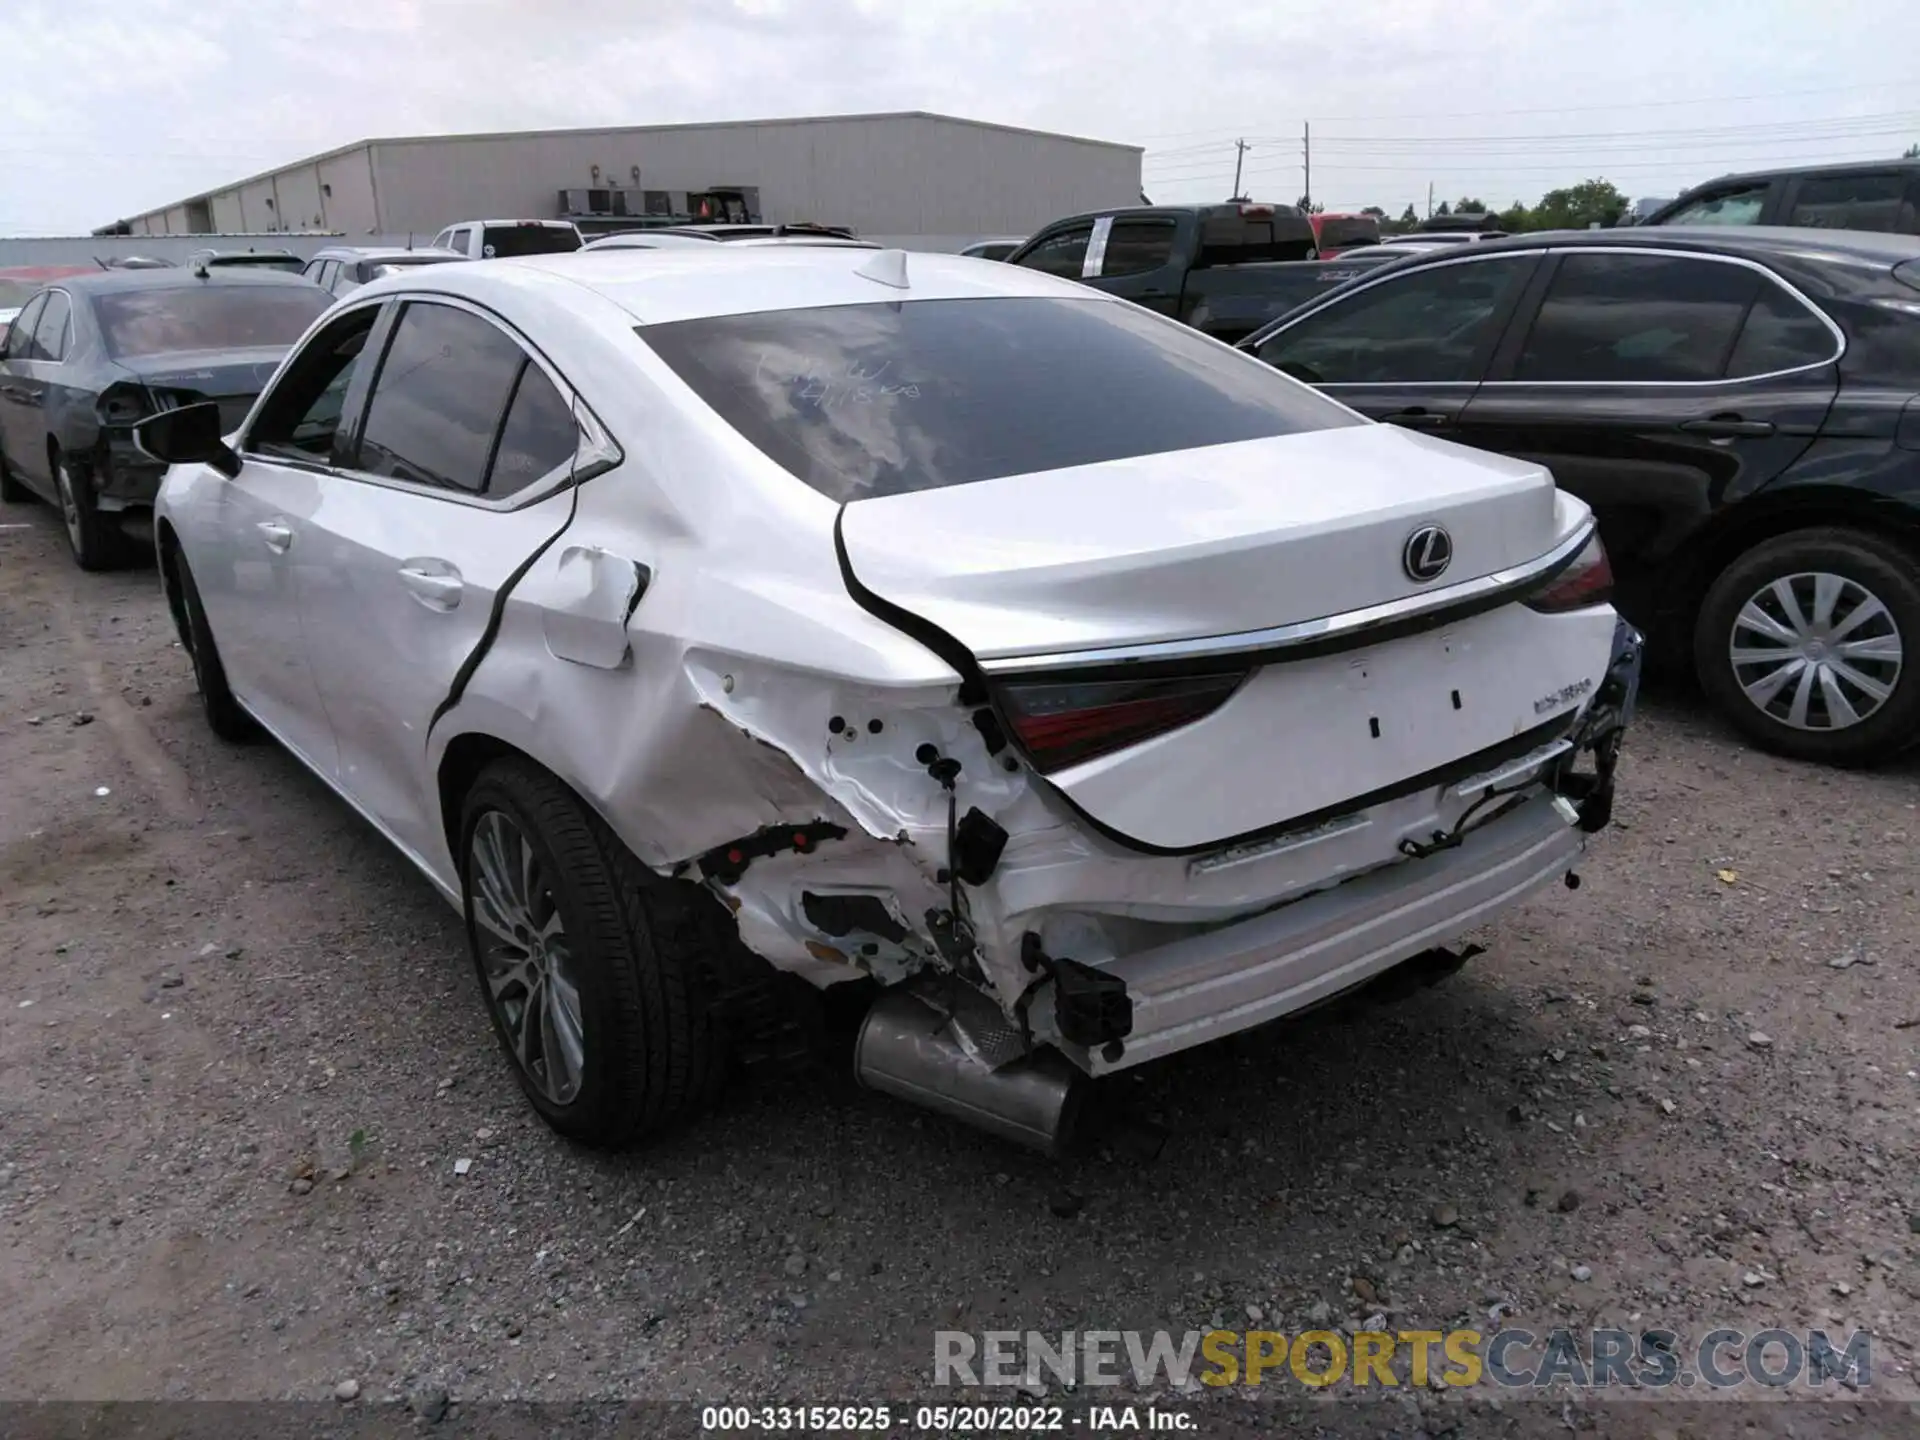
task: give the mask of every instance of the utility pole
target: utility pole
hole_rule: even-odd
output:
[[[1428,192],[1426,213],[1428,218],[1432,218],[1434,205],[1433,194],[1433,182],[1430,181]]]
[[[1303,157],[1304,179],[1303,198],[1311,205],[1312,192],[1311,177],[1311,159],[1310,126],[1309,122],[1303,122]]]
[[[1237,201],[1243,198],[1241,191],[1241,184],[1242,168],[1245,154],[1250,147],[1243,137],[1235,141],[1236,151],[1236,166],[1232,198]]]

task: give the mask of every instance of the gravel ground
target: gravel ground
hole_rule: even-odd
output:
[[[0,1396],[12,1399],[300,1399],[453,1396],[455,1411],[498,1400],[854,1400],[927,1393],[936,1329],[1303,1328],[1383,1317],[1395,1328],[1599,1325],[1870,1330],[1872,1385],[1794,1392],[1797,1434],[1912,1427],[1914,1345],[1920,1337],[1920,1177],[1915,1174],[1918,764],[1867,776],[1826,772],[1749,753],[1684,697],[1655,700],[1628,742],[1617,823],[1593,848],[1580,891],[1544,894],[1483,937],[1487,952],[1446,985],[1393,1004],[1353,1004],[1123,1075],[1104,1097],[1122,1120],[1092,1155],[1048,1163],[837,1079],[743,1085],[691,1132],[629,1157],[585,1154],[551,1137],[525,1106],[489,1032],[452,912],[323,786],[272,744],[227,748],[208,735],[150,570],[86,577],[71,567],[48,509],[16,506],[0,516],[0,1333]],[[1514,1433],[1524,1422],[1629,1431],[1586,1402],[1420,1396],[1340,1406],[1265,1387],[1266,1415],[1357,1433]],[[1774,1429],[1788,1406],[1698,1405],[1668,1435]],[[1162,1398],[1226,1422],[1234,1401],[1210,1393]]]

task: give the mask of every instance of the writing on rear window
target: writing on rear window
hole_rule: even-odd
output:
[[[793,363],[763,350],[755,364],[755,384],[787,389],[795,402],[827,410],[845,403],[871,404],[876,401],[899,398],[918,399],[922,393],[920,384],[891,375],[892,361],[868,367],[856,362],[832,369],[794,368]]]

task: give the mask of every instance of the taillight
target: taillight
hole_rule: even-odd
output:
[[[1123,749],[1197,721],[1220,707],[1238,687],[1248,672],[1237,672],[1175,678],[1084,682],[1012,683],[1001,688],[1000,696],[1007,720],[1036,770],[1045,774]]]
[[[1524,603],[1530,608],[1543,613],[1559,613],[1601,604],[1611,599],[1614,579],[1604,546],[1597,532],[1570,565],[1556,576],[1545,588],[1526,599]]]
[[[147,389],[139,383],[122,381],[109,386],[100,396],[97,402],[97,412],[102,422],[112,425],[129,425],[147,417],[155,408]]]

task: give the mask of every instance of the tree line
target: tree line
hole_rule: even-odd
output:
[[[1504,209],[1494,210],[1478,197],[1464,196],[1453,202],[1443,200],[1433,209],[1436,216],[1456,214],[1490,214],[1502,230],[1512,233],[1546,230],[1584,229],[1596,222],[1603,226],[1613,226],[1628,209],[1631,201],[1608,180],[1592,179],[1548,192],[1532,207],[1517,200]],[[1384,233],[1403,233],[1415,230],[1423,218],[1410,203],[1397,218],[1378,206],[1365,206],[1361,213],[1377,218]],[[1317,213],[1322,208],[1303,200],[1303,207]]]

